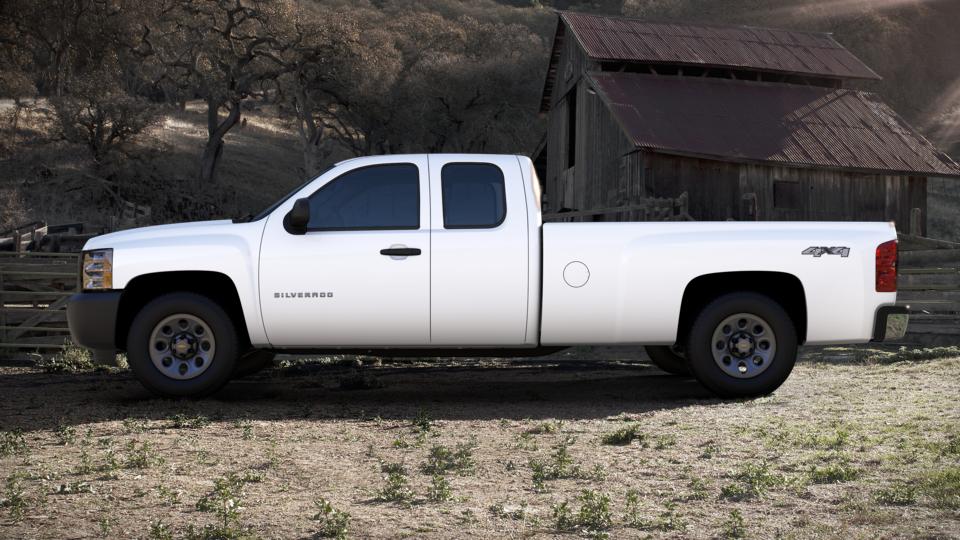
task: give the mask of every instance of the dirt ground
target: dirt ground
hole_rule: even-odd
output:
[[[960,357],[915,361],[874,361],[859,349],[809,349],[784,387],[771,396],[742,402],[716,400],[692,380],[663,374],[648,364],[637,350],[570,350],[544,359],[373,363],[358,370],[350,359],[307,364],[286,358],[280,368],[234,382],[212,399],[201,401],[154,400],[127,372],[50,374],[20,364],[0,368],[0,538],[202,538],[229,537],[297,538],[327,536],[378,538],[611,537],[960,538]]]

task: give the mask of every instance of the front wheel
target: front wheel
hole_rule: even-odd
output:
[[[686,351],[691,371],[702,384],[720,396],[737,398],[762,396],[771,393],[783,383],[792,371],[797,357],[798,341],[794,323],[782,306],[767,296],[751,292],[739,292],[721,296],[706,306],[695,319],[688,336]]]
[[[164,295],[152,300],[135,316],[128,333],[127,354],[130,368],[141,383],[153,392],[166,397],[199,397],[211,394],[228,382],[235,371],[236,361],[240,349],[238,334],[231,319],[221,306],[207,297],[193,293],[179,292]]]

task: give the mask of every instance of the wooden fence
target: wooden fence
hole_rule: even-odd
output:
[[[903,235],[901,239],[900,265],[898,280],[898,303],[910,306],[911,317],[906,340],[924,345],[947,345],[960,343],[960,245]]]
[[[79,253],[0,252],[0,351],[61,348],[69,337],[65,309],[68,298],[79,289]]]

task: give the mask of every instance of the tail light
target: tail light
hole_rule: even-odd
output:
[[[879,245],[876,250],[876,282],[875,284],[876,292],[897,292],[897,272],[898,244],[897,240],[892,240]]]

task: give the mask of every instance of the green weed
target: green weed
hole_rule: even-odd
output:
[[[451,471],[454,471],[460,474],[465,474],[471,471],[475,465],[473,458],[473,452],[477,446],[476,441],[472,440],[470,442],[464,443],[458,443],[454,449],[441,445],[434,445],[430,450],[426,460],[421,466],[421,471],[428,475],[444,474]]]
[[[202,415],[189,416],[178,413],[169,418],[170,427],[176,429],[200,429],[209,425],[210,421],[208,418]]]
[[[75,427],[60,422],[55,431],[55,434],[58,440],[58,444],[62,446],[71,445],[76,442],[76,431]]]
[[[749,500],[763,497],[769,488],[782,484],[785,480],[780,476],[771,473],[768,464],[764,463],[747,465],[735,475],[736,483],[730,484],[721,488],[721,498],[733,500]]]
[[[434,474],[432,478],[430,487],[428,489],[427,498],[434,502],[444,502],[452,500],[452,490],[449,482],[445,477],[440,474]]]
[[[640,424],[630,424],[620,428],[613,432],[606,434],[601,437],[601,443],[607,445],[617,445],[622,446],[631,444],[635,440],[640,442],[641,446],[646,447],[646,435],[640,429]]]
[[[28,500],[25,495],[21,480],[23,475],[15,473],[9,476],[6,480],[3,500],[0,498],[0,507],[7,509],[10,517],[13,521],[20,521],[23,517],[28,504]]]
[[[583,490],[576,499],[581,506],[575,513],[567,500],[551,507],[555,526],[558,531],[572,531],[577,530],[593,538],[607,538],[609,535],[608,530],[613,526],[613,519],[610,507],[610,499],[609,495],[591,490]]]
[[[139,444],[135,439],[128,443],[126,448],[127,452],[125,464],[126,468],[137,469],[145,469],[155,465],[159,465],[163,463],[164,459],[155,452],[149,440]]]
[[[21,430],[17,429],[12,431],[4,431],[0,432],[0,457],[7,457],[7,456],[24,454],[29,450]]]
[[[313,516],[313,520],[318,522],[318,529],[314,537],[327,538],[334,538],[340,540],[347,538],[349,523],[351,518],[350,514],[336,509],[332,505],[330,501],[321,498],[315,501],[315,505],[318,509],[317,513]]]
[[[880,504],[898,506],[906,506],[915,504],[917,500],[917,487],[903,483],[899,483],[886,488],[878,490],[874,493],[874,499]]]
[[[744,518],[743,517],[739,510],[733,509],[730,513],[727,519],[722,525],[720,536],[727,539],[744,539],[748,537],[748,533]]]
[[[384,475],[384,485],[377,493],[376,499],[380,501],[408,504],[413,500],[414,494],[412,490],[409,486],[409,480],[405,468],[399,463],[381,464],[381,471]]]

